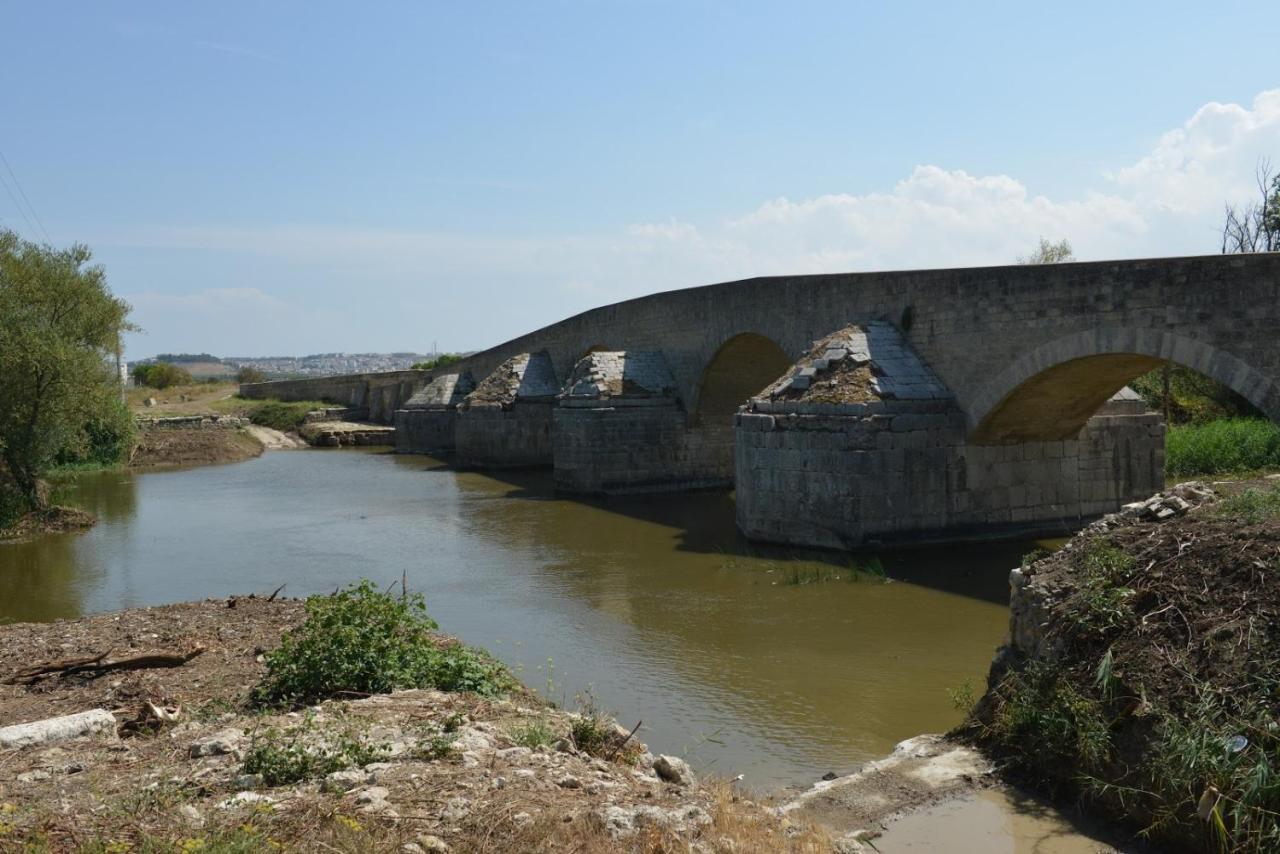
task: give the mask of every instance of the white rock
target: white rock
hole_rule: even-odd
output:
[[[105,709],[94,709],[88,711],[0,728],[0,750],[20,748],[94,734],[106,730],[114,730],[116,722],[114,716]]]
[[[181,815],[194,825],[198,826],[202,826],[204,822],[203,816],[197,808],[190,804],[185,804],[179,807],[178,812]]]
[[[241,774],[234,778],[233,782],[233,786],[240,790],[250,790],[262,787],[264,783],[263,774],[253,773],[255,774]]]
[[[517,769],[512,772],[513,776],[520,779],[528,780],[535,779],[538,773],[530,769]]]
[[[373,775],[357,770],[341,770],[328,774],[322,784],[321,789],[327,792],[341,793],[349,791],[368,782]]]
[[[357,794],[355,800],[356,804],[361,805],[373,804],[379,802],[385,802],[389,794],[389,790],[384,787],[378,786],[370,786]]]
[[[691,786],[696,784],[696,778],[687,763],[683,759],[667,755],[658,755],[653,762],[653,768],[658,777],[665,781],[682,786]]]
[[[244,743],[245,737],[241,730],[233,729],[225,729],[209,737],[190,744],[189,753],[192,758],[217,755],[237,755]]]
[[[51,775],[49,771],[42,769],[35,769],[17,775],[16,780],[20,783],[29,783],[36,782],[48,779]]]
[[[261,793],[245,791],[234,794],[218,803],[217,807],[221,809],[230,809],[242,806],[258,804],[271,805],[276,804],[276,799]]]
[[[447,821],[459,821],[469,815],[471,811],[471,803],[466,798],[456,797],[449,800],[445,808],[441,814],[443,819]]]
[[[452,849],[445,841],[434,835],[426,834],[418,837],[417,843],[423,851],[433,854],[445,854]]]

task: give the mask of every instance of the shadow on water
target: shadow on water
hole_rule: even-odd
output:
[[[511,488],[491,495],[493,499],[533,501],[564,501],[678,530],[677,550],[723,557],[730,564],[734,558],[748,558],[779,565],[791,573],[817,575],[821,566],[840,572],[879,563],[888,578],[1003,606],[1008,604],[1008,571],[1020,565],[1023,558],[1035,545],[1025,540],[974,541],[942,545],[902,546],[858,552],[779,545],[750,541],[737,529],[733,492],[726,490],[704,490],[695,492],[612,496],[583,496],[556,491],[552,472],[542,469],[488,470],[460,470],[444,459],[433,457],[425,470],[483,477]]]

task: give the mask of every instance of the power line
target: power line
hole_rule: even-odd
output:
[[[0,186],[3,186],[7,194],[22,217],[27,224],[27,228],[30,237],[34,237],[38,239],[38,234],[30,218],[19,202],[2,173],[0,173]]]
[[[44,226],[15,173],[4,154],[0,149],[0,162],[2,162],[12,179],[20,195],[36,224],[38,224],[40,232],[48,243],[53,242],[47,230]],[[10,195],[12,199],[12,193],[10,190]]]

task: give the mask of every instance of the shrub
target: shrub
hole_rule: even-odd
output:
[[[249,416],[252,423],[284,432],[296,431],[304,422],[307,415],[315,406],[310,402],[296,402],[266,401],[250,409]]]
[[[1166,437],[1166,472],[1172,475],[1217,474],[1252,471],[1280,466],[1280,426],[1259,418],[1230,418],[1205,423],[1170,427]]]
[[[237,383],[247,384],[263,382],[267,380],[267,376],[265,372],[257,368],[250,366],[242,366],[237,372],[236,377]]]
[[[133,370],[133,375],[136,381],[141,385],[157,389],[163,389],[177,385],[188,385],[194,382],[190,373],[185,369],[166,362],[159,362],[152,364],[136,365]]]
[[[342,693],[374,694],[412,688],[434,688],[447,691],[467,691],[490,696],[507,692],[515,683],[505,668],[485,653],[436,637],[436,623],[427,615],[422,595],[414,593],[396,597],[376,589],[370,581],[366,580],[329,596],[313,596],[306,601],[306,619],[298,628],[285,634],[279,648],[267,655],[267,672],[251,696],[255,705],[275,707],[307,705]]]
[[[990,734],[998,745],[1007,750],[1023,769],[1040,773],[1052,768],[1093,770],[1107,758],[1111,748],[1110,730],[1100,704],[1073,687],[1069,680],[1047,665],[1033,664],[1024,669],[1008,673],[995,690],[995,707],[990,726]]]
[[[425,361],[413,364],[411,368],[422,370],[431,370],[443,368],[461,361],[464,357],[458,354],[441,354],[430,360]]]
[[[132,414],[123,402],[115,401],[104,406],[102,411],[83,426],[81,433],[60,451],[54,461],[60,467],[109,467],[119,465],[127,460],[136,436],[136,427]]]

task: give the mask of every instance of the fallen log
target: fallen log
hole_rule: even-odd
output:
[[[185,653],[153,653],[108,661],[104,660],[111,650],[95,657],[48,662],[19,670],[5,680],[6,684],[19,684],[32,685],[49,676],[89,675],[92,679],[109,672],[148,669],[171,668],[183,666],[206,650],[203,646],[198,646]]]
[[[103,708],[84,712],[0,728],[0,749],[20,748],[73,738],[114,729],[115,717]]]

